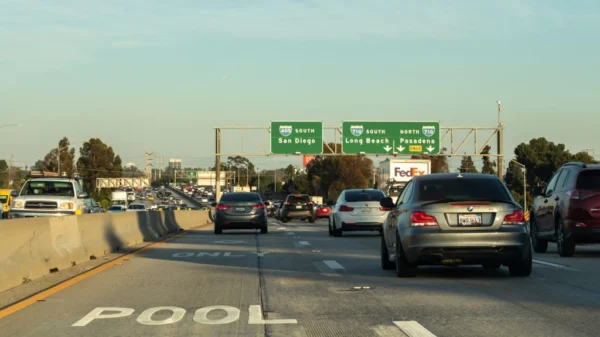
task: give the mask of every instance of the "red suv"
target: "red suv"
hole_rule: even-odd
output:
[[[548,242],[556,242],[559,254],[563,257],[570,257],[574,255],[576,245],[584,243],[600,243],[600,165],[596,164],[587,165],[579,162],[571,162],[563,165],[553,176],[547,186],[542,189],[534,188],[533,192],[536,198],[530,210],[531,217],[530,222],[532,244],[535,252],[542,253],[547,251]]]

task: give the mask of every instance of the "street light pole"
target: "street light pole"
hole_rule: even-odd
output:
[[[523,180],[524,178],[523,185],[523,191],[524,203],[523,207],[526,208],[527,206],[526,197],[527,193],[526,182],[526,173],[527,171],[526,166],[520,163],[513,159],[514,160],[510,160],[515,163],[521,167],[523,171]]]

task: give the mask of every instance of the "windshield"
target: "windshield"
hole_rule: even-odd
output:
[[[235,193],[227,193],[222,196],[220,200],[222,201],[233,202],[256,202],[261,201],[261,200],[260,196],[256,193],[250,193],[239,192]]]
[[[383,192],[379,190],[365,190],[363,191],[346,191],[345,198],[346,202],[367,202],[374,201],[378,202],[382,200],[385,196]]]
[[[134,209],[138,210],[145,209],[145,206],[143,205],[139,205],[135,204],[137,205],[131,205],[130,204],[129,209]]]
[[[24,186],[21,192],[21,195],[44,195],[61,196],[74,197],[74,191],[73,184],[67,181],[63,182],[61,181],[28,181]]]
[[[440,179],[432,179],[419,182],[418,186],[417,197],[417,201],[434,201],[448,199],[455,201],[488,200],[495,200],[511,202],[511,198],[501,182],[497,179],[479,179],[457,178],[442,178]]]

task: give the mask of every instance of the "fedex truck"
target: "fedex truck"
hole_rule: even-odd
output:
[[[431,160],[395,159],[387,159],[379,163],[379,175],[377,181],[378,188],[382,190],[395,201],[404,187],[412,177],[427,174],[431,174]]]

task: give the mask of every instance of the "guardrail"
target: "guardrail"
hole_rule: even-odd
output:
[[[156,241],[168,234],[200,226],[211,222],[208,211],[162,211],[160,212],[133,212],[90,214],[75,216],[47,217],[7,220],[0,221],[0,291],[8,289],[49,274],[105,255],[144,242]]]

